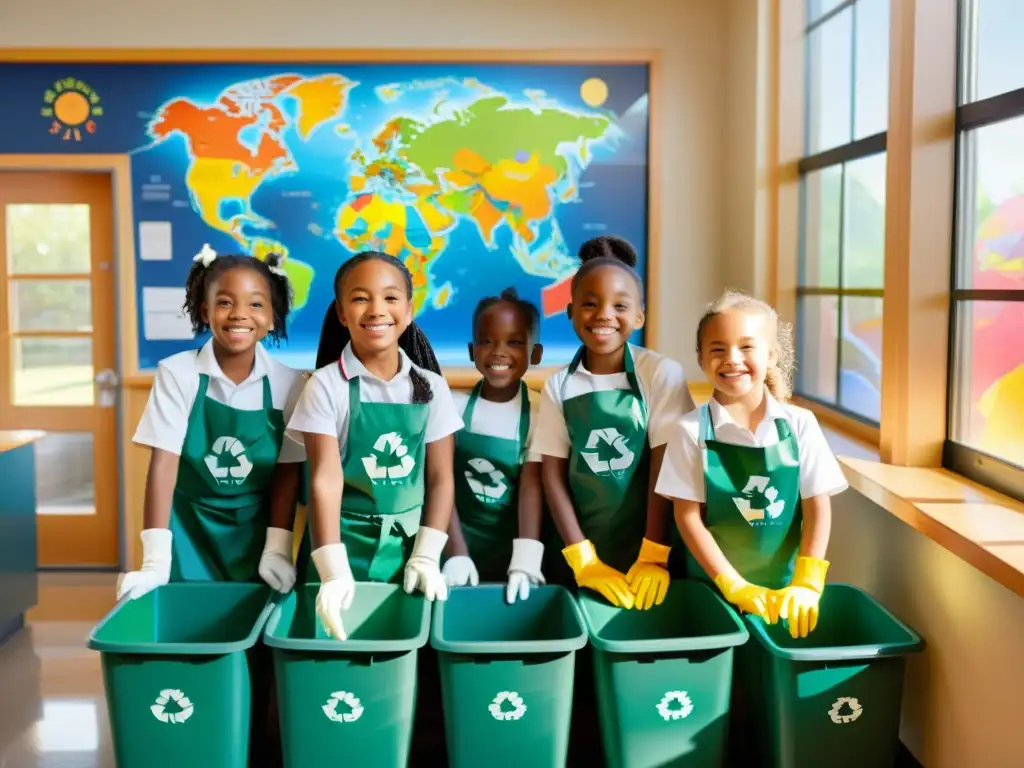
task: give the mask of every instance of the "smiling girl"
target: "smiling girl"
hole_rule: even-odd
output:
[[[381,252],[367,251],[348,259],[337,272],[334,285],[337,315],[348,339],[339,359],[317,370],[307,384],[287,429],[303,439],[310,462],[310,529],[297,564],[306,581],[321,580],[316,610],[327,631],[338,640],[346,637],[340,614],[352,605],[357,581],[402,582],[407,592],[418,589],[429,599],[446,599],[447,588],[439,567],[454,500],[452,434],[463,427],[445,379],[420,365],[433,354],[424,335],[412,322],[412,275],[400,260]],[[412,356],[401,349],[399,338],[409,328]],[[316,572],[307,567],[310,556]]]

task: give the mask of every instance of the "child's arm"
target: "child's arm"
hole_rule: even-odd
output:
[[[477,586],[479,582],[479,575],[475,565],[470,555],[461,524],[457,507],[453,507],[448,530],[448,541],[443,552],[447,558],[442,571],[447,586]]]
[[[338,438],[329,435],[304,432],[303,436],[309,463],[310,475],[310,496],[309,523],[314,555],[322,548],[341,544],[340,513],[344,480]],[[325,581],[325,574],[321,572],[321,578]]]
[[[119,578],[116,591],[118,600],[125,596],[135,599],[169,581],[172,562],[172,534],[169,528],[172,513],[173,497],[191,404],[189,398],[166,363],[160,363],[145,410],[132,441],[151,449],[143,506],[143,529],[140,535],[143,559],[139,570],[126,573]]]
[[[568,547],[580,544],[585,538],[577,519],[569,493],[566,481],[568,462],[566,458],[545,455],[542,459],[541,472],[543,491],[549,506],[554,524],[564,544]]]
[[[696,501],[676,500],[674,513],[677,526],[685,544],[690,552],[728,601],[743,611],[754,614],[771,621],[772,593],[766,588],[746,582],[728,560],[702,520],[700,504]]]
[[[419,589],[429,601],[436,599],[443,600],[447,599],[447,586],[440,570],[440,558],[448,538],[447,532],[451,522],[454,505],[454,439],[451,433],[439,439],[428,443],[426,447],[426,495],[421,524],[414,543],[412,552],[405,566],[404,587],[407,594]]]
[[[540,541],[542,528],[543,496],[541,474],[542,461],[528,461],[521,467],[519,481],[518,512],[519,537],[513,540],[512,554],[508,569],[509,580],[506,589],[506,599],[508,603],[528,599],[530,588],[543,585],[545,581],[542,570],[544,544]]]
[[[300,463],[289,462],[276,464],[269,492],[270,500],[269,523],[266,534],[266,539],[258,570],[260,577],[270,586],[278,592],[287,593],[293,588],[296,577],[295,569],[292,559],[294,517],[300,479]]]

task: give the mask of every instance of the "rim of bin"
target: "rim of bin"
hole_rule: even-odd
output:
[[[551,653],[563,653],[580,650],[587,644],[588,636],[579,606],[571,593],[559,585],[546,585],[532,588],[531,593],[542,589],[558,591],[567,600],[578,627],[578,633],[572,637],[555,640],[536,640],[495,642],[473,641],[449,641],[444,639],[442,635],[444,613],[446,608],[446,602],[440,602],[433,612],[430,640],[431,646],[439,651],[460,654],[507,656],[533,655]],[[502,584],[482,584],[474,587],[465,587],[461,589],[500,591],[504,593],[506,587]]]
[[[123,643],[100,640],[96,636],[113,617],[119,609],[133,600],[125,595],[115,605],[90,632],[86,644],[89,649],[107,653],[113,653],[156,656],[161,655],[224,655],[248,650],[256,645],[272,612],[279,601],[279,594],[265,585],[240,582],[227,582],[226,584],[262,589],[268,592],[266,603],[254,623],[248,635],[241,639],[229,642],[177,643]],[[172,582],[175,589],[193,589],[197,587],[208,587],[212,582]],[[164,588],[169,585],[163,585],[153,592]]]
[[[719,603],[724,613],[728,615],[735,629],[731,632],[684,638],[669,638],[642,640],[607,640],[598,636],[591,622],[585,603],[601,604],[602,600],[587,593],[580,596],[581,610],[591,643],[595,648],[604,652],[620,654],[649,654],[713,650],[741,646],[748,641],[750,634],[739,617],[717,594],[703,583],[696,581],[689,582],[696,588],[704,589]],[[618,609],[625,612],[634,609]],[[649,610],[659,610],[657,606]]]
[[[295,589],[275,608],[263,631],[263,641],[266,646],[287,651],[293,651],[323,653],[386,653],[416,650],[425,646],[429,637],[431,606],[430,602],[420,595],[409,596],[421,603],[420,625],[417,633],[414,637],[394,640],[338,640],[331,638],[312,638],[296,639],[275,637],[270,634],[271,625],[276,625],[286,600],[297,600]],[[394,592],[401,592],[401,586],[374,582],[356,582],[357,590],[384,588]],[[344,624],[344,613],[341,618]]]
[[[925,643],[919,634],[896,616],[883,604],[866,591],[852,584],[837,582],[827,584],[853,589],[869,597],[886,616],[908,634],[909,639],[905,641],[886,643],[824,648],[784,648],[775,643],[767,633],[765,621],[759,617],[743,615],[751,633],[768,652],[777,657],[788,660],[809,662],[854,660],[890,657],[915,653],[923,650]]]

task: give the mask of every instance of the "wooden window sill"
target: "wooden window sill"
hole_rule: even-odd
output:
[[[850,438],[827,429],[826,435],[837,454],[851,488],[1015,593],[1024,597],[1024,505],[945,469],[884,465],[862,447],[856,455],[846,449],[851,443]]]
[[[12,450],[33,442],[45,436],[45,432],[36,430],[14,430],[10,431],[0,431],[0,453]]]

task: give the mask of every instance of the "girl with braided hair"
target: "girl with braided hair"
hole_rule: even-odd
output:
[[[356,581],[402,582],[406,591],[421,590],[428,600],[447,598],[447,588],[439,566],[454,502],[453,434],[463,427],[445,380],[439,375],[429,342],[412,320],[412,276],[401,260],[380,251],[365,251],[347,260],[336,273],[334,312],[339,325],[326,321],[317,361],[324,363],[310,378],[287,429],[305,444],[310,470],[309,530],[299,554],[298,567],[306,581],[322,581],[315,608],[326,630],[338,640],[346,637],[340,614],[352,605]]]

